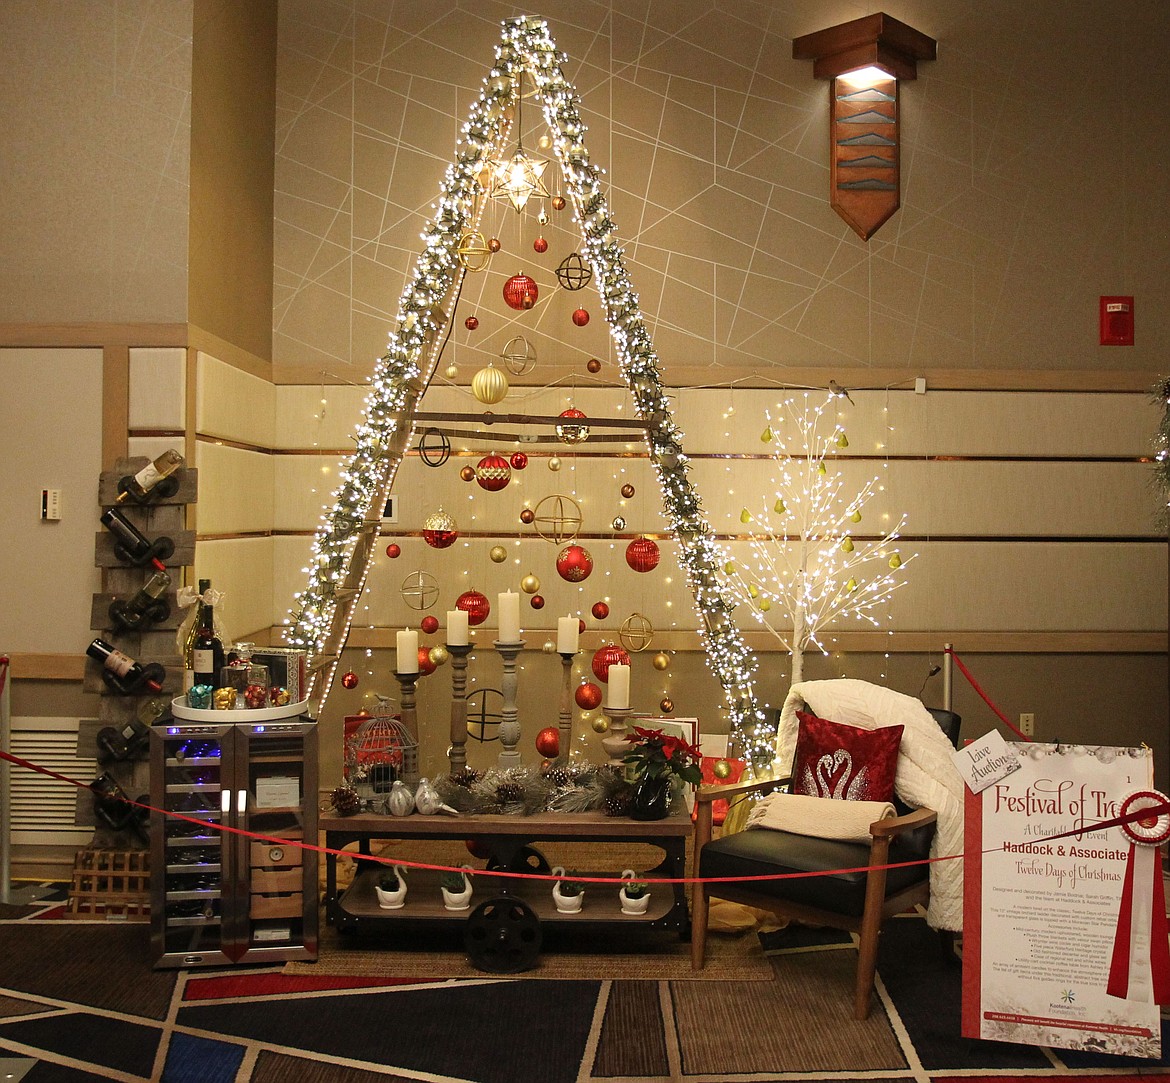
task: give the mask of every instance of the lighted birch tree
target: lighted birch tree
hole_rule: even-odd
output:
[[[760,508],[743,507],[739,521],[748,528],[749,559],[728,560],[723,569],[727,588],[792,655],[791,682],[802,681],[804,652],[810,645],[828,654],[819,636],[828,625],[850,618],[875,626],[893,591],[905,584],[905,569],[916,554],[904,559],[895,546],[906,518],[877,536],[860,533],[864,507],[882,487],[876,475],[857,491],[848,489],[840,469],[831,461],[849,442],[831,407],[841,401],[836,394],[816,403],[808,393],[783,401],[775,412],[769,411],[761,440],[770,446],[775,467],[774,492],[762,496]]]

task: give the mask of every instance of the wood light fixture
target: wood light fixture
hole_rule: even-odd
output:
[[[831,169],[831,206],[863,240],[868,240],[900,206],[898,82],[917,78],[916,61],[936,59],[937,41],[884,13],[876,13],[793,39],[793,59],[814,60],[814,77],[831,79],[830,155]]]

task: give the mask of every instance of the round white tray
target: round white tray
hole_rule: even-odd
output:
[[[236,708],[229,710],[199,709],[188,706],[184,696],[172,699],[171,710],[174,718],[204,722],[216,722],[228,724],[269,721],[297,716],[304,713],[308,700],[281,706],[251,709],[247,708]]]

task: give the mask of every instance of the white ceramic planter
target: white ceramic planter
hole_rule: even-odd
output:
[[[561,881],[559,878],[552,888],[552,895],[557,911],[561,913],[576,913],[582,910],[584,896],[584,889],[575,895],[566,895],[561,890]],[[556,866],[551,871],[553,875],[564,878],[566,871],[563,866]]]
[[[633,915],[638,915],[646,913],[650,899],[649,889],[638,898],[629,898],[624,885],[619,892],[621,911],[626,914]],[[622,880],[633,882],[636,878],[636,872],[631,869],[623,870]]]
[[[465,890],[455,892],[441,886],[441,890],[444,906],[447,910],[458,911],[469,909],[472,893],[472,884],[470,878],[465,871],[464,876]],[[470,866],[462,866],[466,870],[470,870]]]
[[[404,906],[407,890],[407,885],[405,877],[405,870],[402,866],[394,865],[394,872],[398,875],[399,887],[396,891],[386,891],[376,884],[375,889],[378,901],[379,907],[385,909],[398,909]]]

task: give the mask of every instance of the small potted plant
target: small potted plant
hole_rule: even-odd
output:
[[[440,883],[444,907],[449,910],[465,910],[469,908],[472,891],[471,879],[467,874],[470,870],[470,866],[463,866],[463,871],[450,870],[441,874]]]
[[[568,877],[563,866],[557,866],[552,869],[552,874],[559,877],[554,884],[552,892],[553,900],[559,913],[576,913],[582,909],[584,894],[584,886],[580,881]]]
[[[677,736],[664,733],[662,729],[654,730],[634,726],[634,732],[626,737],[630,747],[622,758],[634,780],[630,812],[632,818],[642,820],[660,819],[669,815],[674,796],[674,786],[685,784],[697,785],[701,783],[700,750]]]
[[[650,899],[649,888],[647,882],[635,880],[636,873],[631,869],[623,870],[622,877],[623,882],[619,894],[620,903],[622,912],[626,914],[644,914],[647,910]]]
[[[385,909],[397,909],[403,907],[405,900],[407,889],[405,869],[399,864],[379,872],[375,887],[379,907]]]

